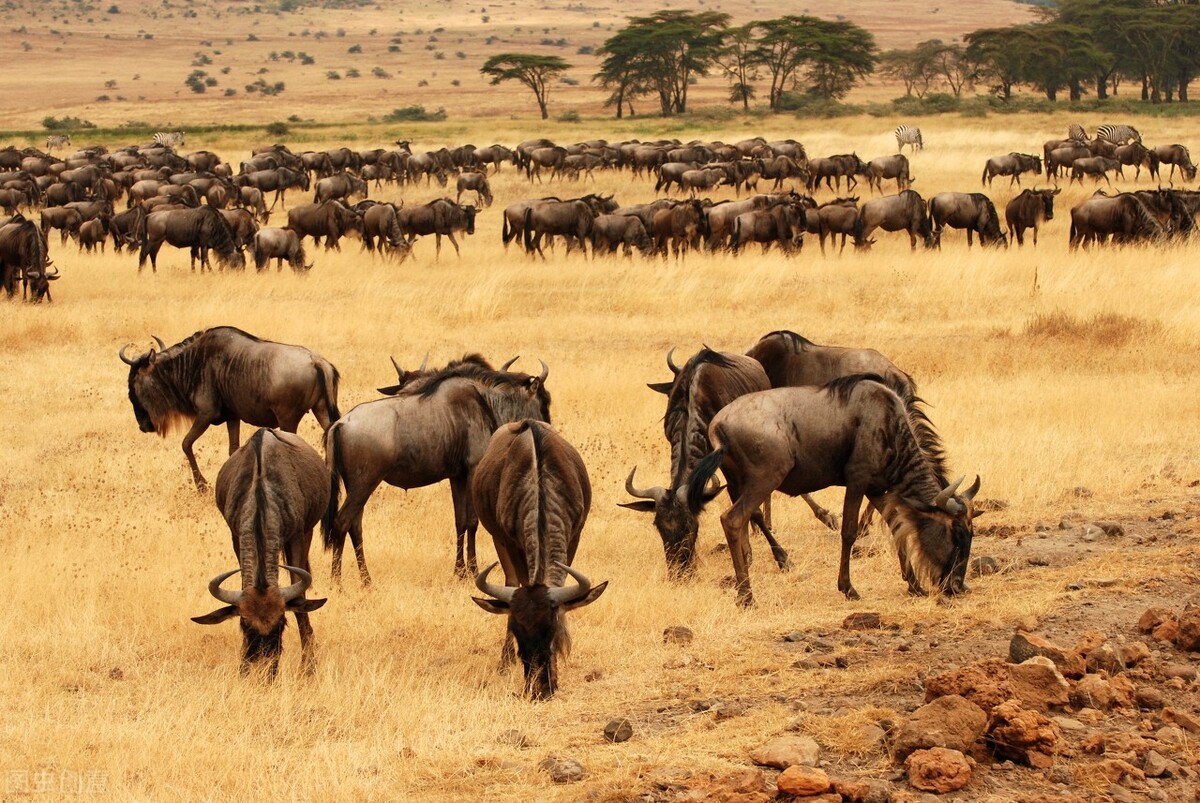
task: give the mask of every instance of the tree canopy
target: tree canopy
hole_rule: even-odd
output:
[[[534,93],[543,119],[548,119],[547,96],[547,83],[555,79],[572,66],[560,57],[521,53],[502,53],[489,58],[480,69],[481,73],[492,77],[491,84],[495,85],[507,80],[515,80],[529,87]]]

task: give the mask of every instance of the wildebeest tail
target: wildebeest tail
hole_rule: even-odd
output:
[[[267,586],[267,573],[266,562],[268,549],[266,544],[263,517],[267,504],[264,479],[265,475],[262,463],[262,442],[270,430],[263,428],[257,431],[252,439],[255,461],[253,481],[255,503],[254,526],[254,537],[256,553],[254,587],[263,591]]]
[[[337,405],[337,400],[340,375],[336,367],[326,361],[317,364],[318,381],[320,385],[324,402],[331,424],[341,418]]]
[[[981,186],[985,186],[988,177],[989,167],[986,163],[982,173],[981,180]]]
[[[325,444],[326,462],[330,475],[330,489],[329,502],[325,513],[322,519],[322,532],[324,547],[327,552],[333,548],[333,534],[340,501],[340,484],[341,474],[338,459],[338,433],[340,429],[340,422],[334,422],[325,435]]]
[[[861,245],[863,241],[864,231],[864,224],[862,218],[861,210],[855,220],[853,234],[856,245]],[[824,223],[821,225],[824,227]]]
[[[502,243],[506,246],[512,241],[513,233],[510,228],[507,214],[503,215],[502,228]]]
[[[531,234],[533,209],[527,209],[524,216],[523,240],[524,246],[527,252],[532,252],[534,249],[532,236]]]
[[[726,451],[722,445],[697,462],[688,480],[687,501],[692,511],[698,513],[704,502],[704,493],[710,480],[721,465]]]

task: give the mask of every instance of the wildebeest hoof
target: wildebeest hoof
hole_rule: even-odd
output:
[[[840,524],[839,519],[835,516],[828,513],[820,518],[820,521],[831,530],[837,532],[840,530]]]
[[[750,608],[754,606],[755,602],[752,594],[748,593],[738,595],[737,604],[739,607],[746,608]]]
[[[844,593],[845,597],[849,600],[859,600],[860,596],[858,592],[851,586]]]
[[[910,584],[907,592],[910,596],[919,597],[926,597],[927,593],[921,587],[911,584]]]

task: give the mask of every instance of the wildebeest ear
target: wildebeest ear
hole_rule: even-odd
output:
[[[726,486],[718,484],[704,491],[702,495],[702,502],[706,504],[716,498],[721,492],[725,490]]]
[[[654,512],[656,508],[656,503],[652,500],[639,500],[632,502],[618,503],[618,506],[641,512]]]
[[[902,497],[902,501],[915,510],[925,512],[930,512],[937,509],[924,501],[907,497]]]
[[[192,621],[201,624],[209,625],[218,624],[238,614],[238,609],[233,606],[225,606],[214,611],[204,616],[192,617]]]
[[[660,383],[648,383],[647,387],[655,391],[669,396],[673,383],[669,382],[662,382]]]
[[[307,599],[299,598],[288,602],[286,609],[295,612],[311,612],[323,607],[328,600],[325,598]]]
[[[536,393],[540,385],[540,380],[536,377],[532,377],[527,381],[526,386],[531,393]]]
[[[396,395],[403,387],[403,385],[399,384],[385,387],[377,388],[377,391],[383,394],[391,396]]]
[[[562,606],[561,610],[565,612],[579,608],[589,604],[597,599],[605,590],[609,581],[605,581],[592,587],[587,595],[580,600],[569,603]]]
[[[488,612],[496,614],[505,614],[509,613],[509,604],[500,600],[472,597],[470,598],[480,607]]]

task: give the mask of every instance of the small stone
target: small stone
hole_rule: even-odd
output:
[[[801,765],[795,765],[787,768],[779,775],[776,781],[777,790],[783,793],[802,797],[809,797],[827,792],[831,786],[830,779],[824,770]]]
[[[1173,725],[1168,725],[1157,730],[1154,735],[1155,740],[1165,745],[1177,746],[1181,746],[1185,744],[1187,740],[1184,730],[1177,726]]]
[[[1179,623],[1177,619],[1172,618],[1164,622],[1153,630],[1152,636],[1155,640],[1170,643],[1174,643],[1179,636]]]
[[[1051,659],[1065,677],[1080,677],[1086,672],[1086,665],[1082,657],[1061,647],[1042,637],[1031,633],[1017,632],[1010,641],[1009,656],[1012,663],[1019,664],[1033,657],[1040,655]]]
[[[970,563],[970,577],[978,577],[990,575],[998,573],[1000,569],[998,561],[993,557],[984,555],[973,558]]]
[[[1065,531],[1073,529],[1075,525],[1068,519],[1064,518],[1059,521],[1058,529],[1061,531]]]
[[[519,749],[525,749],[531,745],[526,735],[519,731],[514,729],[510,729],[501,732],[496,739],[497,743]]]
[[[1168,664],[1163,667],[1162,674],[1168,678],[1180,678],[1186,681],[1193,681],[1197,679],[1197,669],[1193,666],[1189,664],[1176,664]]]
[[[1086,543],[1093,543],[1105,537],[1104,531],[1093,525],[1089,524],[1081,528],[1079,536],[1080,540]]]
[[[1105,534],[1110,537],[1117,537],[1124,536],[1126,532],[1124,526],[1117,522],[1107,521],[1097,521],[1092,524],[1104,531]]]
[[[892,746],[893,756],[896,761],[901,761],[916,750],[941,747],[967,752],[983,733],[987,725],[987,715],[982,708],[959,695],[953,694],[940,697],[916,710],[903,724],[896,735]]]
[[[1139,665],[1153,656],[1148,646],[1144,642],[1138,641],[1118,645],[1116,651],[1119,662],[1126,668],[1131,668]]]
[[[1059,726],[1062,731],[1069,732],[1081,733],[1087,730],[1087,726],[1075,718],[1064,716],[1057,716],[1052,718],[1052,721]]]
[[[1050,659],[1043,656],[1035,656],[1020,664],[1008,666],[1009,681],[1017,695],[1027,707],[1042,711],[1055,707],[1066,705],[1070,700],[1070,685]]]
[[[1195,734],[1200,734],[1200,719],[1188,712],[1175,708],[1164,708],[1162,714],[1164,721],[1175,723],[1188,732]]]
[[[1149,750],[1146,755],[1143,764],[1143,771],[1146,777],[1153,778],[1157,778],[1162,776],[1168,772],[1169,760],[1154,750]]]
[[[815,740],[808,736],[798,735],[784,735],[776,738],[750,751],[749,756],[755,764],[784,770],[793,766],[802,766],[813,767],[817,765],[820,749]]]
[[[960,751],[943,748],[914,751],[904,762],[911,785],[920,790],[943,794],[961,789],[970,783],[973,771],[964,754]]]
[[[1038,712],[1023,709],[1016,700],[1010,700],[995,708],[988,733],[989,743],[998,758],[1024,761],[1035,768],[1045,769],[1053,765],[1053,756],[1058,752],[1059,732],[1056,725]]]
[[[826,638],[816,638],[811,643],[814,649],[826,652],[832,651],[836,645],[830,640]]]
[[[1068,767],[1064,765],[1057,765],[1046,770],[1046,779],[1052,783],[1070,786],[1074,784],[1075,780],[1074,772]]]
[[[871,779],[867,781],[870,790],[864,802],[865,803],[889,803],[892,799],[892,790],[891,785],[888,781],[876,779]]]
[[[848,630],[873,630],[882,628],[882,619],[880,614],[876,612],[855,612],[846,617],[842,624],[842,628]]]
[[[595,682],[603,679],[604,675],[603,670],[593,670],[585,674],[583,680],[589,683]]]
[[[1028,565],[1036,567],[1045,567],[1050,565],[1050,561],[1046,557],[1038,555],[1027,557],[1026,561]]]
[[[1183,612],[1178,621],[1179,633],[1175,640],[1175,644],[1179,649],[1192,652],[1200,651],[1200,609],[1194,608]]]
[[[1150,687],[1137,689],[1134,696],[1134,702],[1139,708],[1147,710],[1154,710],[1161,709],[1165,704],[1165,699],[1163,693],[1157,689]]]
[[[1109,785],[1107,791],[1109,799],[1114,803],[1135,803],[1136,800],[1130,791],[1119,785],[1114,783]]]
[[[1086,652],[1086,662],[1088,672],[1105,672],[1111,674],[1116,674],[1125,668],[1119,659],[1115,648],[1111,643],[1106,642],[1095,648]]]
[[[692,630],[685,626],[676,625],[665,628],[663,634],[663,638],[665,643],[685,646],[691,644],[694,638],[694,634]]]
[[[849,803],[865,803],[869,800],[871,793],[871,785],[864,781],[834,778],[832,782],[834,790],[841,798]]]
[[[806,634],[801,631],[792,631],[781,636],[781,640],[788,643],[797,643],[805,641],[807,638]]]
[[[1034,528],[1035,532],[1041,533],[1050,531],[1051,527],[1048,523],[1044,522],[1038,522]]]
[[[616,743],[621,743],[629,740],[633,734],[633,730],[632,725],[628,719],[622,718],[611,720],[604,728],[604,736],[609,742]]]
[[[1133,684],[1123,676],[1107,678],[1097,674],[1087,674],[1077,683],[1071,694],[1072,702],[1078,706],[1085,706],[1103,710],[1115,707],[1127,707],[1133,705]]]
[[[1145,781],[1145,776],[1142,771],[1128,762],[1121,759],[1104,759],[1096,765],[1099,772],[1112,783],[1117,784],[1126,778],[1141,781]]]
[[[585,773],[583,766],[576,760],[568,758],[564,759],[548,757],[539,764],[539,768],[548,773],[552,781],[557,784],[573,783],[583,780]]]
[[[1163,607],[1153,607],[1146,610],[1141,616],[1138,621],[1137,626],[1140,631],[1144,633],[1150,633],[1166,621],[1177,618],[1171,609]]]

